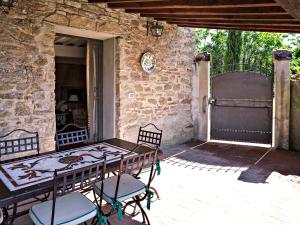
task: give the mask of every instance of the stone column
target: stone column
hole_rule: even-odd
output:
[[[288,150],[289,148],[289,140],[290,108],[290,61],[292,57],[291,53],[285,50],[279,50],[273,52],[274,72],[274,104],[273,111],[274,109],[273,138],[273,144],[275,148],[280,148]]]
[[[208,140],[209,114],[208,101],[210,90],[209,92],[210,84],[210,54],[206,52],[205,52],[198,54],[195,59],[197,64],[199,77],[199,92],[198,125],[198,138],[202,141],[206,141]]]

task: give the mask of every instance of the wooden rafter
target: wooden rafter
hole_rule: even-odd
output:
[[[142,13],[144,14],[139,14],[143,17],[165,18],[176,18],[195,19],[199,19],[199,18],[203,19],[207,19],[226,20],[271,20],[275,22],[276,24],[276,21],[295,21],[295,19],[289,15],[288,14],[282,15],[275,15],[277,16],[265,14],[259,15],[207,15],[197,14],[193,15],[177,14],[168,15],[162,14],[146,14]]]
[[[236,30],[251,31],[268,32],[285,33],[300,33],[300,30],[281,29],[270,28],[266,28],[248,27],[244,27],[241,29],[240,27],[224,26],[216,26],[212,25],[210,26],[204,25],[200,25],[182,24],[181,23],[179,24],[175,23],[180,27],[183,27],[198,28],[214,29],[225,30]]]
[[[209,15],[257,15],[262,14],[281,15],[285,15],[288,13],[280,7],[263,7],[259,8],[255,7],[248,7],[246,8],[238,8],[240,9],[232,8],[222,8],[218,9],[212,8],[207,8],[203,9],[199,8],[192,8],[188,9],[184,8],[179,9],[167,8],[161,8],[153,10],[154,9],[125,9],[125,12],[132,13],[156,14],[181,14],[192,15],[196,14]]]
[[[225,0],[221,1],[201,0],[202,1],[196,0],[188,0],[166,1],[159,1],[154,1],[132,2],[109,2],[108,7],[113,8],[136,9],[142,9],[177,8],[228,8],[257,7],[263,7],[278,6],[280,5],[272,0],[263,0],[259,1],[255,0],[250,0],[246,1],[240,0]]]
[[[275,21],[269,20],[220,20],[216,20],[212,19],[210,20],[196,19],[192,19],[172,18],[154,18],[157,20],[162,20],[167,22],[178,23],[202,24],[231,25],[237,25],[244,26],[242,25],[248,26],[246,25],[260,26],[264,27],[265,26],[269,26],[276,27],[281,26],[294,27],[298,27],[299,29],[300,25],[299,22],[295,21],[276,21],[276,23],[273,22]]]
[[[300,33],[300,0],[175,0],[91,0],[87,0],[91,3],[107,3],[110,8],[124,9],[128,13],[137,13],[144,17],[150,17],[156,20],[166,21],[171,24],[177,24],[178,26],[191,27],[225,29],[250,30],[256,31],[283,32],[287,32]]]
[[[141,2],[145,2],[156,1],[160,1],[160,2],[164,0],[90,0],[87,2],[92,3],[126,3]]]
[[[249,28],[262,29],[279,30],[287,30],[287,29],[296,31],[300,31],[300,25],[299,25],[295,27],[291,27],[281,26],[263,25],[243,25],[243,28]],[[216,27],[221,27],[226,26],[224,27],[240,28],[240,25],[232,24],[211,24],[195,22],[194,23],[190,22],[187,23],[183,22],[174,21],[169,21],[170,24],[179,24],[177,25],[184,24],[188,24],[196,26],[207,26]]]

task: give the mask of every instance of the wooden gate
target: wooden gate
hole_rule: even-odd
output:
[[[211,97],[209,100],[211,107],[211,139],[218,140],[223,140],[245,142],[250,142],[270,144],[272,143],[272,123],[273,89],[273,73],[261,67],[246,65],[229,65],[225,70],[221,68],[212,71],[211,86]],[[229,67],[232,71],[228,72]]]

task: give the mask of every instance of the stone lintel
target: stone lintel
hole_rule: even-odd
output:
[[[195,60],[196,62],[201,61],[210,61],[210,57],[211,59],[210,54],[211,53],[203,52],[198,54],[197,54],[195,58]]]
[[[292,53],[287,50],[275,50],[277,51],[273,51],[273,60],[283,61],[284,60],[291,60],[292,58]]]

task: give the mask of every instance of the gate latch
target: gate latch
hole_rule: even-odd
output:
[[[214,98],[210,98],[209,100],[209,104],[214,105],[216,104],[216,99]]]

